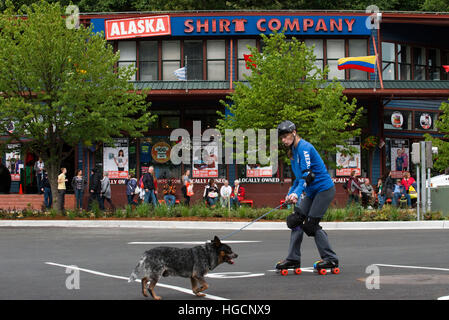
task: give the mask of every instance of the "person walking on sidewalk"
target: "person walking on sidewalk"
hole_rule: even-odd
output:
[[[51,187],[46,170],[43,170],[43,175],[41,192],[42,191],[44,195],[44,204],[47,209],[50,209],[52,205],[52,196]]]
[[[115,210],[115,207],[111,199],[111,189],[110,180],[108,177],[108,173],[106,170],[103,174],[103,178],[101,181],[101,185],[100,204],[100,208],[101,210],[105,210],[104,203],[105,199],[108,202],[112,210]]]
[[[291,230],[290,242],[286,259],[280,262],[276,265],[276,269],[300,268],[301,262],[301,246],[304,233],[308,236],[314,238],[321,260],[315,264],[317,269],[334,268],[338,267],[339,260],[336,254],[331,247],[329,242],[327,233],[323,230],[319,223],[334,198],[336,190],[333,182],[322,159],[314,146],[297,135],[295,124],[287,120],[282,122],[278,126],[278,133],[284,146],[288,149],[288,155],[291,161],[292,170],[296,178],[285,198],[285,202],[295,204],[294,213],[287,217],[287,225]]]
[[[100,173],[99,173],[97,168],[93,168],[92,170],[91,168],[91,173],[89,183],[89,193],[88,206],[88,210],[91,210],[92,206],[92,201],[97,201],[99,207],[100,205],[100,201],[101,201],[100,197],[101,189],[101,178]]]
[[[68,181],[66,178],[67,169],[65,168],[61,168],[61,173],[58,177],[58,210],[62,213],[64,213],[65,200],[66,186],[66,182]]]

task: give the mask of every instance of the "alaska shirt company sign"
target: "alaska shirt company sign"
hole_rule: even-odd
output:
[[[365,26],[368,16],[325,16],[315,15],[305,16],[291,15],[287,16],[277,15],[226,16],[175,16],[164,15],[158,16],[139,17],[122,19],[92,19],[91,21],[94,26],[94,32],[104,31],[107,40],[160,36],[164,35],[179,36],[212,36],[235,35],[258,35],[262,33],[268,34],[276,31],[285,30],[285,34],[298,35],[333,35],[337,36],[346,35],[371,35],[371,30]]]

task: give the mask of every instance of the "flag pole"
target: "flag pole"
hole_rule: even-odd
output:
[[[377,51],[376,43],[373,35],[372,37],[373,41],[373,43],[376,59],[377,68],[380,82],[381,88],[382,89],[384,89],[382,77],[382,75],[379,64],[379,57]]]
[[[185,56],[185,60],[184,67],[186,68],[185,71],[186,78],[185,83],[185,87],[186,93],[188,93],[187,78],[187,56]]]

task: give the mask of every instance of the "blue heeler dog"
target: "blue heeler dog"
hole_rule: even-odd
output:
[[[138,276],[139,271],[143,271],[143,277],[141,281],[143,295],[148,298],[148,289],[154,300],[159,300],[162,298],[154,293],[154,288],[161,277],[174,276],[189,277],[191,280],[192,290],[194,294],[201,297],[206,295],[200,292],[205,290],[209,287],[204,277],[208,272],[224,262],[231,264],[235,263],[232,259],[237,258],[237,256],[228,245],[222,243],[216,235],[214,240],[203,245],[184,249],[169,247],[157,247],[145,252],[139,261],[129,278],[128,282],[134,281]],[[199,288],[198,283],[201,285]]]

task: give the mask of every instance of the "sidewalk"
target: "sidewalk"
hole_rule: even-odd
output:
[[[55,227],[78,228],[144,228],[167,229],[197,229],[220,230],[238,230],[250,222],[222,222],[200,221],[149,221],[127,220],[122,221],[112,220],[108,221],[82,220],[0,220],[0,227]],[[449,229],[449,220],[439,220],[437,221],[411,221],[389,222],[324,222],[320,223],[324,230],[332,231],[333,230],[412,230],[435,229]],[[257,222],[250,225],[246,230],[288,230],[285,222]]]

